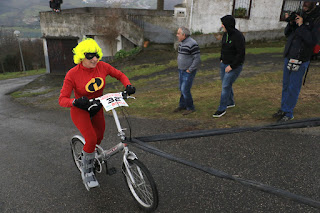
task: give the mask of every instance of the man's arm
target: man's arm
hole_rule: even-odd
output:
[[[191,47],[190,52],[192,56],[192,60],[193,60],[191,65],[187,71],[187,72],[191,73],[193,71],[197,69],[201,61],[200,58],[200,49],[198,45],[199,44],[195,44]]]

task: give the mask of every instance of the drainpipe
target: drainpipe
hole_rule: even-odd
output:
[[[192,26],[192,20],[193,16],[192,18],[193,14],[193,8],[194,0],[191,1],[190,13],[189,28],[190,32],[192,32],[192,28],[191,30]]]
[[[51,72],[50,67],[50,65],[48,53],[47,41],[46,38],[43,38],[43,43],[44,53],[46,68],[46,73],[50,73]]]

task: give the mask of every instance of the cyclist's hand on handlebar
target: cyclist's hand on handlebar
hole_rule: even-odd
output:
[[[126,94],[130,96],[131,95],[135,93],[136,89],[135,87],[131,85],[127,85],[125,91]]]
[[[100,110],[102,107],[102,105],[100,101],[101,100],[97,100],[93,99],[94,100],[90,100],[90,104],[91,104],[89,108],[88,109],[89,114],[90,112],[90,117],[92,117],[96,115]]]
[[[84,96],[81,96],[83,97],[74,100],[73,103],[74,106],[83,110],[86,110],[87,111],[91,104],[90,103],[88,98]]]

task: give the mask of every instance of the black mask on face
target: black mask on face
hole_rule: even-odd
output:
[[[97,57],[99,60],[99,54],[97,53],[85,53],[85,58],[89,60],[94,59],[92,58]]]

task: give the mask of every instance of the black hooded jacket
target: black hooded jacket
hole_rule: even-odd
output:
[[[242,33],[235,28],[235,20],[232,15],[227,15],[223,17],[222,16],[221,20],[227,31],[223,35],[222,42],[221,55],[220,59],[224,64],[228,64],[230,65],[232,69],[234,69],[243,64],[245,59],[245,39]]]

